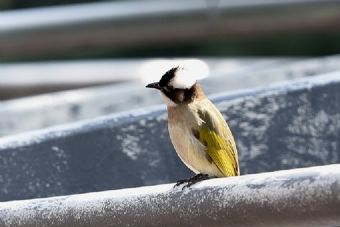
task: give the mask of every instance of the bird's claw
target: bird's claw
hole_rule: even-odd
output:
[[[175,185],[174,188],[179,186],[185,183],[187,184],[182,187],[182,190],[184,190],[184,188],[188,188],[192,185],[197,183],[203,180],[209,179],[210,178],[208,174],[198,174],[190,178],[186,179],[178,180]]]
[[[174,187],[176,187],[184,183],[187,183],[189,179],[181,179],[183,180],[178,180],[175,185]]]

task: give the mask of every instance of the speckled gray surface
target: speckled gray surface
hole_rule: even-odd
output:
[[[0,139],[0,201],[90,192],[171,182],[191,175],[190,171],[180,162],[169,141],[166,123],[166,113],[163,106],[100,118],[60,127]],[[215,96],[213,99],[228,120],[235,137],[239,151],[242,174],[335,163],[340,161],[339,145],[340,121],[340,72],[290,82],[256,90],[247,90]]]
[[[128,226],[132,227],[157,226],[167,227],[180,226],[223,227],[227,226],[250,227],[284,227],[291,226],[308,227],[313,226],[324,227],[337,226],[340,222],[340,165],[330,165],[326,166],[282,171],[219,179],[206,180],[195,185],[188,189],[174,188],[172,184],[135,188],[50,198],[7,202],[0,202],[0,227],[35,227],[39,226],[50,227],[97,227],[101,226],[112,227]]]

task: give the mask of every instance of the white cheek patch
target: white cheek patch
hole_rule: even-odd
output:
[[[160,92],[163,99],[163,100],[167,106],[172,107],[176,106],[177,104],[170,99],[164,94],[161,92]]]

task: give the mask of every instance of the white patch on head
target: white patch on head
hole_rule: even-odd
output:
[[[209,67],[205,61],[198,59],[189,59],[155,59],[146,61],[142,63],[138,71],[138,72],[144,83],[148,84],[159,80],[160,76],[170,69],[179,66],[183,67],[192,71],[196,71],[190,73],[191,77],[195,77],[196,81],[202,79],[208,76],[209,72]]]
[[[201,61],[192,60],[184,62],[178,66],[178,69],[175,74],[174,78],[170,81],[169,85],[173,86],[174,88],[185,89],[191,88],[195,83],[197,80],[202,79],[208,76],[209,72],[209,69],[207,65],[202,63]]]
[[[190,75],[190,71],[189,71],[185,68],[179,67],[175,74],[174,78],[169,82],[169,85],[175,88],[184,89],[190,88],[195,84],[196,80],[193,76],[194,75]]]
[[[160,92],[163,99],[163,100],[168,107],[173,107],[177,105],[175,102],[174,102],[164,94],[161,92]]]

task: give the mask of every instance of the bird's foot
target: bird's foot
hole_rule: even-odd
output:
[[[187,184],[183,186],[182,189],[183,190],[184,188],[188,188],[192,185],[197,183],[203,180],[209,179],[210,178],[208,174],[200,174],[202,173],[198,174],[190,178],[181,180],[178,180],[174,187],[177,187],[185,183]]]

